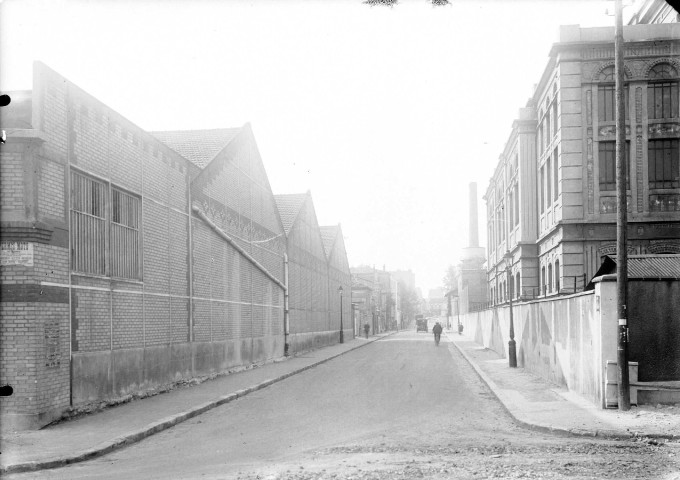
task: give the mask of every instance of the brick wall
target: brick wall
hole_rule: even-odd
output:
[[[24,190],[24,183],[23,179],[24,171],[24,164],[22,160],[22,149],[9,146],[3,146],[0,152],[0,203],[3,210],[12,209],[23,206]]]
[[[273,276],[283,282],[283,258],[287,242],[252,131],[247,126],[217,159],[201,171],[162,143],[43,65],[35,64],[31,125],[40,133],[33,140],[5,145],[0,151],[2,220],[23,221],[32,228],[12,229],[17,240],[29,240],[33,250],[33,265],[4,265],[0,270],[2,282],[0,380],[15,387],[15,396],[0,401],[0,412],[5,415],[33,415],[32,427],[45,424],[69,406],[149,388],[165,382],[283,356],[283,291],[276,283],[190,211],[192,201]],[[138,233],[140,268],[135,278],[111,277],[112,253],[105,249],[106,267],[97,275],[72,271],[69,258],[72,241],[69,180],[73,171],[104,185],[106,196],[103,223],[108,230],[114,221],[111,206],[114,188],[139,200],[140,218]],[[299,314],[298,326],[308,332],[327,328],[326,263],[312,210],[305,219],[304,238],[291,266],[291,286]],[[164,358],[172,358],[171,365],[157,365]],[[3,222],[3,239],[9,226]]]
[[[283,291],[277,285],[225,240],[212,231],[202,220],[194,219],[192,260],[194,268],[192,275],[194,296],[201,299],[194,302],[194,334],[196,340],[229,341],[240,339],[269,339],[283,336]],[[250,130],[246,128],[193,182],[192,195],[195,204],[215,224],[268,271],[282,282],[283,276],[283,257],[285,242],[275,203]],[[265,349],[263,359],[283,355],[280,348]]]

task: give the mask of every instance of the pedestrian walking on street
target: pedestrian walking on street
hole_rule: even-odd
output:
[[[367,321],[364,325],[364,330],[366,339],[368,339],[368,335],[369,333],[370,327],[368,322]]]
[[[435,344],[438,346],[440,339],[441,334],[443,329],[442,328],[441,324],[438,322],[434,325],[433,329]]]

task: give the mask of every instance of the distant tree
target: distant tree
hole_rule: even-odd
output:
[[[399,291],[400,307],[405,326],[407,324],[415,318],[415,314],[419,312],[420,303],[415,289],[411,288],[403,282],[399,280]]]
[[[442,280],[444,286],[447,292],[453,290],[457,290],[457,274],[456,269],[453,265],[449,265],[446,271],[445,275]]]

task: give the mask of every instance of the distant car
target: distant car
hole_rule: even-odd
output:
[[[427,319],[417,319],[416,322],[416,331],[419,332],[421,331],[428,332],[428,323]]]

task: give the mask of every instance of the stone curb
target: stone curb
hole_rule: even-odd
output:
[[[294,375],[305,371],[352,351],[399,332],[391,332],[386,335],[376,337],[354,347],[274,378],[269,379],[257,384],[220,397],[215,400],[209,401],[181,413],[169,416],[145,426],[128,434],[103,442],[98,445],[74,455],[41,461],[36,461],[0,466],[0,474],[18,473],[58,468],[88,460],[107,454],[122,447],[138,442],[156,433],[160,432],[199,415],[207,411],[256,391],[260,390]]]
[[[515,423],[524,428],[535,431],[552,434],[585,437],[593,437],[617,440],[627,440],[646,437],[648,438],[672,440],[677,439],[677,435],[651,434],[646,434],[639,432],[626,432],[614,430],[567,429],[536,423],[529,422],[521,419],[515,414],[511,410],[503,399],[503,396],[495,382],[488,376],[464,350],[462,347],[458,346],[454,340],[449,340],[472,367],[483,382],[485,382],[502,407],[508,414],[512,418]],[[448,334],[445,335],[449,338]]]

